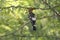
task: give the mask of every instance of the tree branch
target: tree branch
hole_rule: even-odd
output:
[[[60,16],[59,12],[54,8],[49,5],[48,3],[43,0],[44,5],[45,4],[54,12],[59,16]]]

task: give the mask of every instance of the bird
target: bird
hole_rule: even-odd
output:
[[[29,11],[29,16],[28,16],[32,25],[34,31],[35,29],[36,31],[36,19],[35,14],[31,11],[33,11],[33,8],[30,8]]]

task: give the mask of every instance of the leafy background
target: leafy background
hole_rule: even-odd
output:
[[[60,12],[59,14],[60,10],[60,0],[0,0],[0,40],[60,40]],[[35,13],[37,18],[36,23],[37,30],[35,31],[32,30],[32,27],[30,21],[29,23],[28,14],[28,8],[31,8],[29,7],[36,8],[34,11],[33,9],[33,13]]]

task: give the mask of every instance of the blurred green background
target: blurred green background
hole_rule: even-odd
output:
[[[0,40],[60,40],[60,0],[0,0]],[[32,27],[30,21],[29,23],[28,14],[29,13],[27,8],[31,8],[29,7],[35,8],[37,9],[33,10],[33,12],[36,16],[37,18],[36,22],[36,26],[37,30],[35,31],[32,30]]]

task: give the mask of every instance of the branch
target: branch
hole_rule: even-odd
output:
[[[58,4],[53,7],[54,8],[59,7],[60,5],[60,4]]]
[[[4,9],[15,8],[24,8],[28,9],[32,7],[25,7],[18,5],[19,6],[14,6],[4,7],[0,7],[0,10]],[[36,9],[47,10],[51,8],[37,8],[33,7],[32,8]],[[60,7],[59,6],[59,5],[57,5],[52,8]],[[48,5],[47,2],[46,4]]]
[[[18,5],[19,6],[14,6],[4,7],[0,7],[0,9],[4,9],[15,8],[23,8],[30,9],[31,7],[25,7]],[[38,8],[32,7],[32,8],[36,9],[47,10],[50,8]]]
[[[7,34],[3,36],[0,36],[0,38],[3,37],[5,37],[13,34],[20,30],[22,31],[23,27],[29,23],[29,21],[25,23],[19,28],[19,29],[11,33]]]
[[[42,19],[46,18],[53,17],[53,15],[49,16],[45,16],[38,18],[37,16],[37,19]]]
[[[14,6],[4,7],[0,7],[0,10],[4,9],[15,8],[24,8],[29,9],[31,7],[25,7],[18,5],[19,6]],[[47,10],[51,8],[38,8],[32,7],[36,9]],[[60,5],[60,4],[57,5],[52,8],[54,8],[59,7]],[[7,2],[12,2],[10,1],[4,1]],[[45,4],[47,4],[46,1]],[[43,1],[44,1],[45,0],[43,0]]]
[[[43,0],[44,5],[45,4],[54,12],[59,16],[60,16],[59,12],[48,4],[48,3]]]

